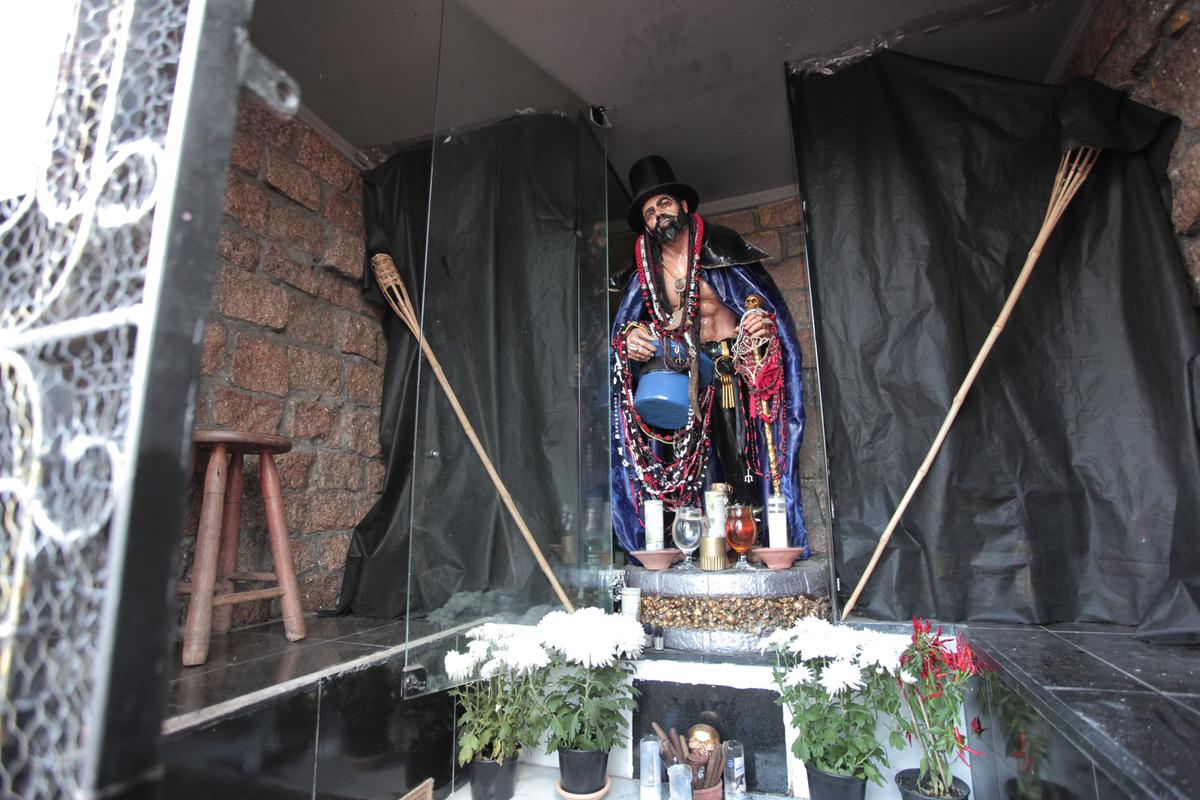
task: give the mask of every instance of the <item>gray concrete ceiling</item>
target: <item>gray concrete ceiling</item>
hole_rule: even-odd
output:
[[[653,151],[668,156],[680,177],[694,184],[705,202],[785,188],[794,181],[783,64],[827,53],[901,29],[909,31],[894,49],[949,63],[1031,81],[1054,81],[1091,6],[1089,0],[1030,2],[963,0],[614,0],[444,0],[392,0],[257,0],[251,35],[257,45],[299,81],[305,107],[354,147],[390,146],[428,136],[431,131],[478,124],[528,108],[559,109],[585,104],[606,106],[613,126],[608,132],[609,159],[623,178],[634,159]],[[955,22],[934,32],[919,32],[941,17]]]

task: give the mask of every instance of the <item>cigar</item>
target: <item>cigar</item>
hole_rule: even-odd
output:
[[[716,785],[716,782],[719,777],[718,768],[718,762],[723,761],[720,747],[714,747],[706,764],[704,784],[701,788],[710,788]]]
[[[667,740],[660,738],[660,756],[664,763],[668,766],[672,765],[678,762],[673,750]]]
[[[678,760],[674,750],[673,739],[668,739],[667,735],[662,728],[657,722],[652,722],[652,728],[660,740],[660,750],[665,760],[668,755],[672,763]]]

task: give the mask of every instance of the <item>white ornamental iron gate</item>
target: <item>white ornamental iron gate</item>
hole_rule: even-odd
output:
[[[56,91],[40,150],[29,163],[26,186],[0,194],[0,496],[0,798],[156,797],[162,770],[158,740],[165,704],[167,663],[174,613],[174,588],[201,341],[213,291],[215,248],[239,86],[244,83],[282,113],[294,113],[299,99],[294,85],[254,51],[245,35],[253,0],[68,0]]]

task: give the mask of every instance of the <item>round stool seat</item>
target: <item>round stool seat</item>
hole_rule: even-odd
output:
[[[278,435],[225,430],[194,430],[193,440],[196,445],[202,447],[211,447],[218,444],[225,445],[227,451],[232,453],[255,454],[265,450],[275,454],[288,453],[293,446],[289,439]]]

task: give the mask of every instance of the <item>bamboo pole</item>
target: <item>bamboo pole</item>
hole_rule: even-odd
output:
[[[517,508],[511,495],[475,432],[427,339],[423,335],[414,306],[390,256],[386,254],[376,254],[371,259],[374,273],[385,299],[417,339],[428,362],[444,391],[470,442],[541,569],[549,581],[561,604],[571,613],[575,610]]]
[[[929,450],[882,535],[867,566],[843,610],[841,620],[845,620],[855,606],[867,581],[872,574],[899,521],[926,475],[982,366],[1003,329],[1041,254],[1043,247],[1063,214],[1094,165],[1100,152],[1099,148],[1084,147],[1063,152],[1043,223],[1028,254],[1024,265],[997,319],[953,399],[950,409]]]

